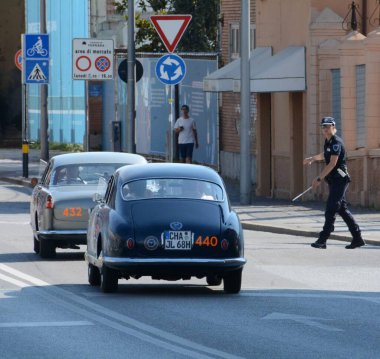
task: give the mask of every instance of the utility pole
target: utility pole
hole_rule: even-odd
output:
[[[241,75],[240,80],[241,84],[240,91],[240,154],[240,203],[245,205],[250,203],[251,191],[251,176],[250,135],[251,130],[250,125],[250,0],[241,0],[241,48],[240,52],[241,58]]]
[[[136,153],[135,134],[135,84],[136,82],[135,73],[135,9],[134,0],[128,0],[128,68],[128,72],[127,76],[128,80],[127,85],[127,146],[127,152],[132,153]]]
[[[40,87],[40,139],[40,156],[42,160],[47,161],[49,160],[49,152],[48,129],[48,110],[47,106],[48,84],[41,84]],[[47,33],[46,24],[46,0],[40,0],[40,33]]]

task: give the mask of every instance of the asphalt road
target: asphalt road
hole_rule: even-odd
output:
[[[243,273],[243,289],[239,295],[225,295],[221,287],[206,287],[203,280],[180,282],[152,281],[148,279],[120,281],[119,293],[107,295],[88,285],[86,265],[83,259],[83,251],[59,250],[56,260],[40,260],[32,251],[32,236],[29,224],[29,189],[0,182],[0,358],[231,358],[367,358],[380,358],[380,284],[379,247],[367,246],[357,250],[349,251],[344,249],[345,243],[331,241],[327,250],[315,250],[309,246],[310,238],[297,237],[257,232],[245,232],[247,264]]]

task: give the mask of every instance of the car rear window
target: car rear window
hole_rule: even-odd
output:
[[[144,179],[128,182],[122,186],[122,193],[123,199],[127,201],[134,200],[157,198],[170,198],[193,199],[212,201],[223,201],[223,191],[221,187],[214,183],[200,180],[192,179],[164,178],[166,179],[159,178],[161,179]]]
[[[95,164],[91,163],[92,164],[72,164],[58,167],[54,169],[51,179],[50,184],[52,186],[66,186],[74,185],[76,186],[81,185],[85,186],[88,185],[96,185],[99,183],[99,179],[104,179],[107,183],[109,179],[118,168],[127,164],[123,163],[99,163]]]

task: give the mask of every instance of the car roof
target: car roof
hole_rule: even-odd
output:
[[[54,164],[55,167],[65,165],[75,164],[100,163],[114,163],[137,164],[143,164],[147,163],[146,159],[142,156],[134,154],[117,152],[79,152],[75,153],[71,153],[58,155],[54,156],[51,160]]]
[[[211,168],[199,165],[170,163],[148,163],[147,165],[125,166],[120,168],[116,171],[119,177],[122,182],[127,182],[139,179],[160,178],[188,178],[209,181],[218,184],[224,188],[223,182],[218,173]]]

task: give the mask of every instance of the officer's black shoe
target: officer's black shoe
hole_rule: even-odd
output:
[[[366,244],[364,240],[362,239],[353,239],[351,243],[344,248],[349,249],[353,249],[364,246]]]
[[[320,249],[325,249],[327,248],[326,243],[325,241],[322,241],[318,239],[317,241],[311,244],[312,247]]]

